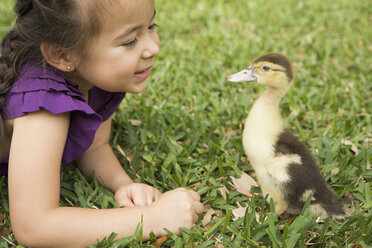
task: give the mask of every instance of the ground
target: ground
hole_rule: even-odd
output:
[[[124,167],[134,179],[153,185],[163,191],[183,186],[195,189],[202,196],[202,201],[209,209],[207,222],[203,220],[204,214],[193,230],[185,230],[180,238],[173,235],[156,241],[142,242],[137,235],[114,243],[111,238],[99,242],[91,247],[152,247],[242,247],[367,247],[372,244],[371,190],[372,132],[371,116],[372,102],[372,56],[371,1],[324,1],[270,0],[244,1],[206,0],[172,1],[156,0],[158,30],[161,40],[161,52],[156,61],[148,87],[142,95],[128,95],[115,115],[112,136],[112,145]],[[253,58],[268,52],[280,52],[289,57],[294,64],[294,86],[281,103],[281,109],[287,125],[310,149],[326,181],[339,197],[353,200],[352,216],[342,221],[322,220],[312,217],[306,208],[299,217],[289,219],[276,216],[273,204],[268,204],[257,186],[253,188],[253,195],[248,197],[238,192],[230,177],[238,178],[244,173],[255,176],[243,152],[241,138],[244,120],[253,102],[264,89],[248,84],[229,83],[225,78],[249,65]],[[92,181],[87,180],[71,165],[63,169],[61,192],[61,205],[95,208],[117,207],[112,194]],[[1,0],[0,11],[0,36],[4,35],[14,21],[11,9],[14,0]],[[9,228],[9,220],[6,179],[1,179],[1,211],[6,215],[0,224],[3,228]],[[11,233],[0,238],[0,247],[10,247],[16,243]],[[238,209],[243,209],[243,214],[236,214]]]

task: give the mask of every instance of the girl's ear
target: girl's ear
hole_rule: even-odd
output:
[[[71,72],[75,70],[76,66],[75,67],[76,62],[75,57],[71,52],[57,45],[53,45],[45,43],[42,43],[40,46],[41,51],[47,63],[59,70],[65,72]]]

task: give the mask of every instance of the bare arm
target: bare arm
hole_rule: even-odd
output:
[[[115,199],[118,204],[126,207],[143,206],[150,205],[154,200],[158,199],[161,195],[160,191],[149,185],[138,183],[134,183],[123,169],[113,152],[111,147],[108,142],[111,128],[111,118],[100,126],[96,133],[93,143],[90,147],[79,160],[79,167],[88,178],[94,173],[100,184],[105,186],[112,190],[115,194]]]
[[[110,133],[112,119],[111,118],[101,124],[101,125],[97,131],[93,144],[91,146],[78,161],[78,165],[80,169],[86,177],[91,177],[93,173],[97,178],[100,184],[110,189],[111,191],[116,192],[119,187],[125,185],[133,183],[131,179],[126,173],[121,166],[118,160],[114,154],[108,142]]]
[[[202,207],[195,192],[179,189],[165,193],[159,200],[150,206],[119,209],[96,210],[90,209],[59,207],[60,183],[60,163],[69,125],[69,114],[53,115],[45,111],[40,111],[15,119],[10,155],[9,176],[9,191],[10,213],[13,231],[17,240],[28,247],[85,247],[108,235],[113,232],[118,233],[118,237],[125,237],[133,234],[142,216],[144,221],[143,231],[145,239],[148,239],[151,229],[158,235],[164,234],[163,228],[165,227],[177,233],[182,226],[190,228],[197,219],[196,214],[202,212]]]

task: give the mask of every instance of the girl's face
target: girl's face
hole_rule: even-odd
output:
[[[155,58],[159,51],[159,39],[154,21],[155,17],[154,0],[125,0],[123,4],[113,4],[101,19],[102,24],[100,33],[95,39],[79,65],[76,69],[78,79],[85,81],[90,84],[104,90],[112,92],[117,92],[140,93],[145,89],[148,77]]]

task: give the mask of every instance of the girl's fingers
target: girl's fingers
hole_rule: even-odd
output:
[[[151,203],[150,204],[157,200],[158,199],[159,199],[162,194],[161,195],[160,191],[154,188],[154,192],[151,198]]]
[[[148,205],[148,196],[145,194],[139,194],[135,196],[133,200],[136,207],[137,206],[144,206]]]
[[[119,206],[128,207],[133,207],[135,206],[133,201],[129,197],[126,193],[126,192],[121,190],[121,191],[116,192],[115,196],[115,200],[118,204]]]
[[[133,207],[136,205],[128,198],[123,198],[119,200],[118,203],[120,206],[127,207]]]
[[[137,192],[134,196],[134,199],[133,199],[135,206],[144,206],[152,204],[154,201],[158,199],[161,195],[160,191],[154,188],[145,188],[145,190],[141,192]]]
[[[179,191],[185,191],[189,193],[193,199],[193,200],[198,201],[200,201],[200,195],[196,192],[192,190],[188,190],[185,188],[181,187],[174,190]]]
[[[198,221],[198,215],[197,214],[193,214],[192,217],[192,222],[195,223]],[[196,224],[193,224],[193,228],[195,225]]]
[[[194,200],[196,201],[200,201],[200,196],[197,192],[190,190],[189,192]]]
[[[161,197],[162,193],[158,190],[157,189],[155,196],[155,200],[159,199]]]
[[[200,214],[204,212],[204,208],[203,204],[197,201],[194,203],[194,205],[195,213],[198,214]]]
[[[187,191],[187,189],[183,187],[178,187],[180,188],[176,188],[175,191]]]
[[[147,196],[147,205],[150,205],[151,204],[159,198],[160,198],[161,194],[160,191],[154,188],[153,188],[151,192],[151,194],[150,192]]]
[[[147,205],[151,205],[154,200],[155,200],[153,194],[147,194]]]

